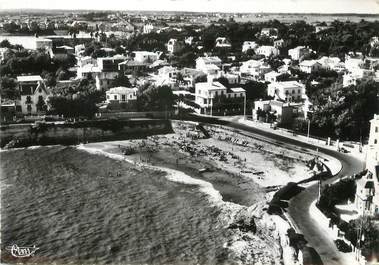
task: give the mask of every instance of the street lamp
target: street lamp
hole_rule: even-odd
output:
[[[246,120],[246,93],[244,93],[244,120]]]
[[[310,128],[310,119],[309,118],[307,119],[308,123],[307,136],[307,141],[309,142]]]

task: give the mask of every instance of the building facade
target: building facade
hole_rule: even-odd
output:
[[[46,100],[50,93],[45,84],[43,80],[40,76],[17,76],[18,87],[20,92],[20,98],[21,112],[26,115],[33,115],[37,114],[42,113],[46,110],[44,106],[46,106]]]
[[[366,151],[366,166],[367,172],[362,178],[357,181],[357,187],[355,200],[355,204],[360,215],[368,215],[376,217],[379,217],[379,114],[375,114],[373,118],[370,122],[370,130],[369,139]]]
[[[296,81],[284,81],[282,82],[275,82],[268,85],[268,96],[271,96],[279,100],[287,102],[299,102],[304,100],[306,96],[305,91],[305,85]]]
[[[106,92],[106,102],[109,103],[128,103],[128,102],[137,100],[137,93],[138,89],[137,88],[119,87],[114,87],[107,91]]]

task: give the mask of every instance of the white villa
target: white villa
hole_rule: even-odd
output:
[[[221,59],[219,57],[215,56],[213,57],[200,57],[196,59],[196,69],[201,71],[208,75],[211,75],[218,76],[219,74],[222,63]]]
[[[300,71],[307,73],[309,73],[309,74],[318,70],[322,68],[322,65],[318,62],[315,60],[303,60],[299,65]]]
[[[290,123],[293,119],[293,109],[294,109],[290,104],[275,100],[268,100],[264,101],[260,100],[258,101],[254,101],[254,109],[252,110],[252,114],[253,120],[257,120],[259,119],[258,114],[259,110],[266,111],[270,112],[276,116],[277,120],[277,122],[282,124],[286,124]]]
[[[271,83],[279,81],[276,79],[283,74],[282,73],[274,72],[276,71],[272,71],[270,72],[269,72],[264,75],[264,79],[266,82],[270,82]]]
[[[310,49],[303,46],[298,46],[298,47],[291,49],[288,50],[288,54],[291,58],[293,60],[298,60],[302,57],[309,54],[311,51]]]
[[[330,57],[324,56],[317,60],[318,64],[319,62],[323,68],[329,70],[335,70],[338,65],[340,64],[341,60],[337,57]]]
[[[260,46],[254,51],[258,54],[263,55],[266,57],[274,56],[278,56],[280,53],[279,49],[273,46]]]
[[[224,96],[228,98],[244,98],[246,93],[244,89],[240,88],[232,88],[229,93],[225,86],[218,82],[213,82],[212,80],[208,80],[208,82],[196,83],[195,88],[195,101],[201,108],[195,110],[199,113],[208,113],[209,110],[212,116],[213,99],[218,96]]]
[[[244,41],[242,47],[242,52],[247,52],[249,50],[254,50],[259,46],[256,42],[252,41]]]
[[[140,62],[143,63],[152,63],[158,60],[160,56],[158,55],[160,54],[152,52],[146,51],[135,51],[133,52],[134,56],[134,61]]]
[[[354,68],[352,71],[343,75],[343,87],[347,87],[353,85],[357,85],[357,81],[365,81],[370,80],[375,78],[375,72],[372,70],[365,69],[359,68]]]
[[[355,70],[356,69],[361,68],[364,64],[364,63],[363,59],[359,58],[352,58],[348,56],[346,56],[345,61],[345,68],[349,71],[351,72]]]
[[[158,74],[156,77],[155,83],[157,86],[161,86],[165,85],[170,86],[173,90],[177,82],[177,78],[180,71],[176,68],[171,66],[164,66],[158,70]]]
[[[77,78],[81,79],[85,78],[90,79],[94,79],[95,81],[97,91],[98,90],[104,90],[108,88],[112,85],[113,80],[118,76],[118,71],[102,71],[100,67],[99,66],[95,66],[92,64],[87,64],[77,69]]]
[[[17,79],[19,89],[21,97],[20,103],[21,107],[21,113],[30,115],[33,114],[37,114],[43,110],[38,108],[39,102],[46,104],[46,100],[50,93],[40,75],[34,75],[32,76],[18,76]]]
[[[272,96],[276,99],[287,102],[298,102],[303,100],[306,98],[305,89],[305,85],[296,81],[285,81],[283,82],[275,82],[268,85],[268,96]]]
[[[242,64],[240,67],[240,73],[244,75],[248,75],[253,77],[254,79],[258,80],[263,79],[264,75],[272,70],[270,66],[262,61],[263,60],[248,60],[250,61],[242,62]]]
[[[215,43],[215,47],[222,48],[230,48],[231,46],[230,42],[224,37],[218,37],[217,39],[216,37]]]
[[[128,102],[137,100],[137,93],[138,89],[137,88],[119,87],[114,87],[107,91],[106,92],[106,102],[108,103],[112,103],[116,102],[121,103],[128,103]]]
[[[182,42],[177,40],[178,39],[170,39],[167,44],[167,51],[170,53],[174,53],[178,51],[184,47],[183,43]]]

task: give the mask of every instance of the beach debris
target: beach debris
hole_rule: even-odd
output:
[[[231,224],[230,224],[228,228],[231,229],[238,229],[243,232],[251,232],[256,233],[257,229],[255,222],[253,217],[246,216],[242,216],[241,219],[235,221]]]
[[[124,147],[119,146],[120,149],[123,155],[132,155],[136,153],[136,150],[132,147],[128,146]]]
[[[201,168],[199,169],[198,170],[199,173],[211,172],[212,170],[209,168]]]

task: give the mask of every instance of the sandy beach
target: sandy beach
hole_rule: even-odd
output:
[[[163,171],[168,180],[186,185],[194,186],[201,192],[207,195],[208,201],[221,210],[219,217],[227,227],[239,220],[253,218],[257,229],[257,233],[234,231],[229,241],[225,242],[224,247],[230,250],[234,259],[250,264],[276,264],[278,257],[283,250],[283,242],[286,242],[286,233],[288,225],[283,219],[268,215],[265,210],[268,202],[276,190],[291,181],[295,182],[308,178],[311,173],[304,163],[313,156],[304,154],[245,136],[218,126],[205,126],[204,130],[212,136],[208,139],[201,130],[196,129],[196,123],[186,122],[173,122],[174,134],[150,136],[145,139],[96,143],[82,145],[78,148],[94,154],[98,154],[129,162],[143,169]],[[287,253],[292,250],[286,245]]]
[[[280,264],[288,225],[280,217],[267,215],[267,204],[276,189],[290,181],[297,181],[309,177],[305,162],[310,156],[257,140],[217,126],[205,126],[204,131],[211,136],[207,139],[194,123],[173,122],[174,134],[150,136],[145,139],[85,144],[74,147],[64,147],[58,146],[26,148],[2,152],[2,233],[2,248],[14,243],[22,244],[36,244],[41,250],[29,261],[48,264],[52,259],[59,264],[264,264]],[[3,251],[2,258],[11,264],[14,260]],[[14,167],[14,161],[24,160],[21,167]]]

